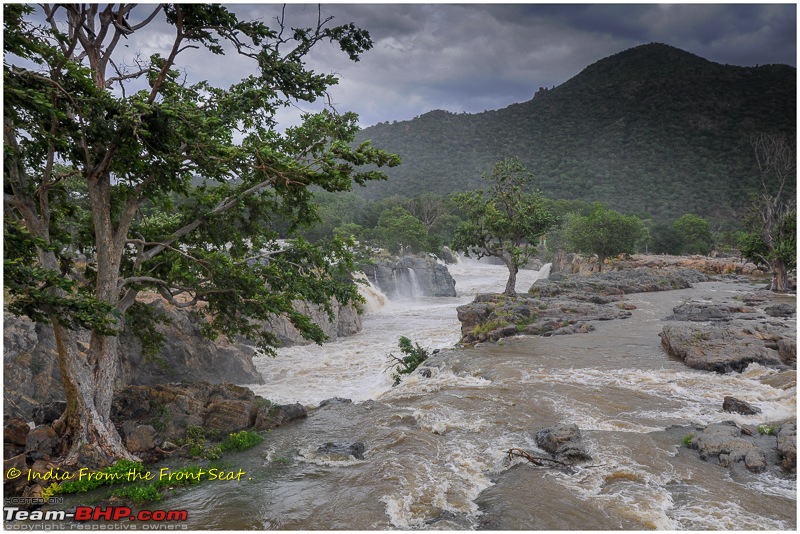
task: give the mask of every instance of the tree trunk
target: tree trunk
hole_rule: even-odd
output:
[[[789,290],[788,283],[788,277],[785,263],[781,259],[777,258],[772,261],[773,275],[771,286],[771,291],[782,292],[786,292]]]
[[[605,256],[603,255],[598,254],[598,273],[602,273],[602,270],[605,259]]]
[[[79,350],[74,332],[62,326],[53,318],[53,324],[63,384],[67,399],[67,408],[62,417],[52,425],[62,439],[63,464],[69,466],[99,467],[109,465],[120,459],[138,460],[123,445],[120,435],[111,421],[110,415],[117,364],[116,340],[111,337],[112,343],[98,343],[93,340],[88,353],[84,354]],[[95,345],[105,347],[98,353],[91,349]]]
[[[512,263],[504,260],[509,271],[509,275],[505,289],[504,294],[508,296],[514,297],[517,295],[515,287],[516,285],[516,280],[518,271],[518,267]]]

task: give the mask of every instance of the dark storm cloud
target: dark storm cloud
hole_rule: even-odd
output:
[[[465,4],[322,4],[322,16],[334,15],[333,24],[352,23],[369,31],[375,46],[354,64],[336,46],[318,46],[308,58],[308,66],[319,72],[336,74],[341,81],[330,92],[337,109],[357,111],[364,126],[386,121],[409,119],[433,109],[472,113],[499,108],[530,99],[539,86],[551,87],[563,83],[592,63],[642,43],[663,42],[716,62],[737,65],[796,63],[796,6],[792,4]],[[231,54],[222,57],[193,51],[183,58],[182,67],[191,81],[206,80],[223,86],[251,72],[252,63]],[[136,34],[127,41],[127,64],[132,64],[135,52],[167,54],[173,39],[172,29],[162,20],[155,21],[147,35]],[[243,18],[257,18],[275,28],[283,6],[276,4],[228,5]],[[319,7],[315,4],[288,4],[285,9],[287,27],[307,27],[315,25]],[[317,110],[321,104],[300,104],[279,115],[284,124],[295,123],[303,110]],[[151,5],[135,9],[136,21],[150,13]]]

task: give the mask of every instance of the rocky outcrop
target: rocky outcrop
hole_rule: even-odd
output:
[[[155,355],[143,355],[140,339],[130,332],[123,332],[118,339],[121,363],[118,379],[119,387],[129,384],[146,385],[182,381],[263,383],[263,379],[252,363],[255,349],[244,345],[231,343],[222,338],[212,341],[200,335],[200,320],[188,312],[168,307],[160,299],[151,303],[169,316],[170,324],[156,326],[164,336],[164,343]],[[32,421],[39,405],[65,400],[62,386],[54,336],[50,325],[32,323],[31,319],[4,313],[4,408],[6,414]],[[88,341],[88,334],[84,333],[81,337]]]
[[[709,275],[733,274],[742,275],[764,275],[763,271],[756,265],[736,257],[716,257],[695,255],[689,256],[680,256],[638,254],[634,255],[623,255],[616,258],[609,258],[603,266],[602,271],[626,270],[638,268],[647,268],[663,270],[672,270],[691,269]],[[589,274],[599,270],[596,256],[587,257],[577,254],[562,253],[555,256],[553,261],[552,272],[571,274]]]
[[[741,372],[752,363],[757,363],[765,366],[781,368],[785,365],[780,358],[779,352],[769,347],[767,343],[773,339],[768,327],[755,325],[749,328],[737,325],[710,325],[696,324],[689,325],[677,323],[664,325],[661,335],[661,344],[668,354],[683,361],[687,366],[697,369],[721,373]]]
[[[723,298],[721,302],[689,301],[673,308],[673,315],[665,319],[670,322],[662,327],[661,344],[668,354],[683,361],[686,365],[698,369],[722,373],[742,371],[752,363],[779,368],[796,367],[796,327],[791,317],[794,313],[794,307],[787,305],[766,306],[775,295],[763,292],[728,298]],[[778,311],[771,316],[766,310]]]
[[[361,317],[353,304],[341,305],[334,299],[332,300],[333,318],[330,317],[322,306],[300,301],[293,301],[293,307],[299,312],[307,316],[316,324],[320,326],[327,337],[327,341],[333,341],[340,337],[345,337],[353,335],[361,331],[362,327]],[[284,346],[302,345],[312,343],[312,341],[305,339],[286,317],[276,317],[265,323],[265,328],[276,335]]]
[[[713,424],[700,428],[687,436],[686,444],[690,448],[697,450],[701,459],[715,462],[722,466],[731,468],[740,465],[753,472],[762,472],[771,468],[790,473],[796,473],[796,423],[790,422],[779,424],[764,424],[755,429],[747,425],[737,425],[734,421]]]
[[[455,282],[446,267],[440,264],[432,256],[405,256],[396,261],[380,261],[372,265],[365,265],[363,269],[371,283],[391,299],[411,298],[424,296],[441,297],[456,297]]]
[[[143,435],[147,444],[152,436],[153,443],[176,442],[185,437],[187,427],[198,427],[224,435],[244,429],[266,430],[306,416],[306,410],[300,405],[278,406],[255,394],[248,388],[231,384],[211,384],[206,382],[187,384],[164,384],[148,386],[129,386],[117,392],[112,407],[112,419],[121,429],[125,441],[134,440],[141,444]],[[138,449],[150,450],[152,446]]]
[[[624,301],[626,294],[687,288],[693,283],[708,280],[706,276],[695,271],[684,270],[663,272],[647,269],[629,270],[585,276],[552,275],[549,279],[538,281],[530,288],[528,294],[515,297],[492,294],[478,295],[472,303],[457,308],[458,317],[462,325],[462,343],[496,341],[503,337],[524,334],[545,336],[588,332],[594,329],[592,322],[628,318],[636,307]]]

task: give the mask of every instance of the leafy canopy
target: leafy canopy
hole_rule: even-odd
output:
[[[635,252],[637,242],[643,234],[644,228],[641,222],[637,217],[630,215],[625,215],[596,203],[592,212],[585,216],[575,215],[568,217],[566,231],[567,239],[576,251],[591,254],[597,254],[601,271],[604,260],[608,257],[626,253],[630,254]]]
[[[205,302],[204,329],[209,336],[244,334],[266,347],[278,341],[260,323],[281,314],[312,339],[322,341],[323,332],[291,307],[293,300],[307,300],[330,308],[331,296],[345,303],[358,297],[348,275],[353,267],[347,241],[335,238],[312,244],[301,239],[282,241],[289,231],[308,226],[318,219],[310,186],[330,192],[350,191],[353,185],[385,178],[378,167],[398,165],[400,159],[366,143],[352,145],[358,127],[356,115],[328,109],[303,115],[303,123],[280,133],[275,128],[275,115],[283,106],[324,98],[337,76],[313,72],[305,63],[311,48],[334,43],[354,61],[373,46],[369,33],[350,24],[332,27],[322,18],[311,28],[287,28],[282,15],[270,26],[260,21],[244,21],[224,6],[212,4],[145,6],[147,13],[134,24],[135,3],[110,6],[60,4],[42,7],[47,18],[31,19],[32,7],[4,4],[4,182],[6,193],[4,220],[6,285],[13,311],[39,319],[52,316],[69,327],[82,326],[102,334],[115,333],[114,321],[137,308],[132,306],[139,291],[156,291],[178,307]],[[189,83],[179,62],[186,50],[199,48],[213,54],[236,53],[249,59],[252,69],[225,88],[204,81]],[[115,47],[132,33],[142,33],[160,15],[173,28],[173,42],[158,53],[129,60],[115,53]]]
[[[517,159],[506,159],[496,163],[491,174],[484,174],[482,178],[490,184],[488,191],[476,190],[458,194],[453,197],[454,202],[463,212],[466,220],[457,227],[453,243],[453,249],[464,251],[467,256],[473,254],[479,259],[487,256],[500,258],[509,269],[510,277],[506,289],[507,294],[514,294],[512,279],[520,268],[536,253],[538,240],[551,225],[554,219],[547,209],[547,203],[540,193],[527,192],[533,176]]]

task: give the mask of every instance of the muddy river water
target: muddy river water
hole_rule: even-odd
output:
[[[255,391],[273,400],[317,405],[322,399],[339,396],[356,401],[310,410],[308,419],[274,430],[263,444],[229,460],[247,470],[250,480],[218,486],[205,485],[169,500],[170,507],[191,510],[191,527],[217,529],[650,529],[794,529],[796,525],[796,482],[770,474],[752,474],[703,462],[681,442],[692,426],[732,419],[753,425],[790,416],[796,411],[796,389],[775,389],[760,380],[775,372],[754,364],[742,374],[723,375],[693,370],[668,357],[660,347],[658,334],[672,307],[692,297],[712,300],[753,290],[750,284],[709,282],[687,290],[631,295],[628,300],[637,306],[630,319],[598,323],[594,332],[567,336],[514,338],[470,349],[441,350],[430,362],[430,378],[414,373],[395,389],[383,369],[401,334],[429,349],[453,346],[460,334],[454,308],[478,292],[504,284],[503,268],[462,264],[452,269],[461,297],[390,303],[365,317],[363,333],[324,347],[294,347],[258,363],[268,384]],[[596,465],[568,471],[538,468],[519,459],[508,464],[505,451],[514,446],[542,455],[534,440],[537,430],[563,421],[579,425]],[[733,415],[720,410],[724,395],[733,395],[758,404],[764,412],[758,416]],[[365,447],[364,458],[318,452],[319,446],[329,442],[344,444],[361,441]],[[537,273],[527,272],[519,287],[534,280]]]
[[[748,283],[708,282],[686,290],[630,295],[627,299],[637,307],[629,319],[598,323],[591,333],[549,337],[518,337],[469,349],[453,347],[460,337],[455,308],[480,291],[500,291],[506,281],[502,267],[462,264],[452,267],[460,297],[384,303],[365,316],[363,333],[323,346],[283,348],[276,358],[257,361],[267,385],[253,387],[257,393],[280,403],[299,401],[312,409],[322,400],[338,396],[354,400],[309,410],[308,418],[271,431],[260,446],[225,458],[229,465],[247,471],[246,481],[205,484],[167,499],[163,508],[189,510],[189,527],[201,529],[592,529],[746,529],[796,529],[796,482],[773,474],[731,470],[699,460],[697,453],[682,446],[683,437],[697,425],[729,420],[752,424],[789,417],[796,412],[796,389],[777,389],[761,381],[776,372],[753,364],[742,374],[721,375],[693,370],[666,355],[658,342],[663,319],[680,303],[694,297],[710,301],[754,290]],[[516,459],[509,464],[505,451],[515,446],[543,456],[535,441],[536,431],[560,422],[577,423],[593,457],[593,465],[566,470],[540,468]],[[402,334],[428,349],[444,348],[429,361],[430,378],[414,373],[393,389],[386,365]],[[764,412],[756,417],[723,413],[720,405],[725,394],[758,404]],[[364,443],[363,459],[318,450],[324,443],[349,444]],[[525,290],[538,273],[523,271],[518,289]]]

